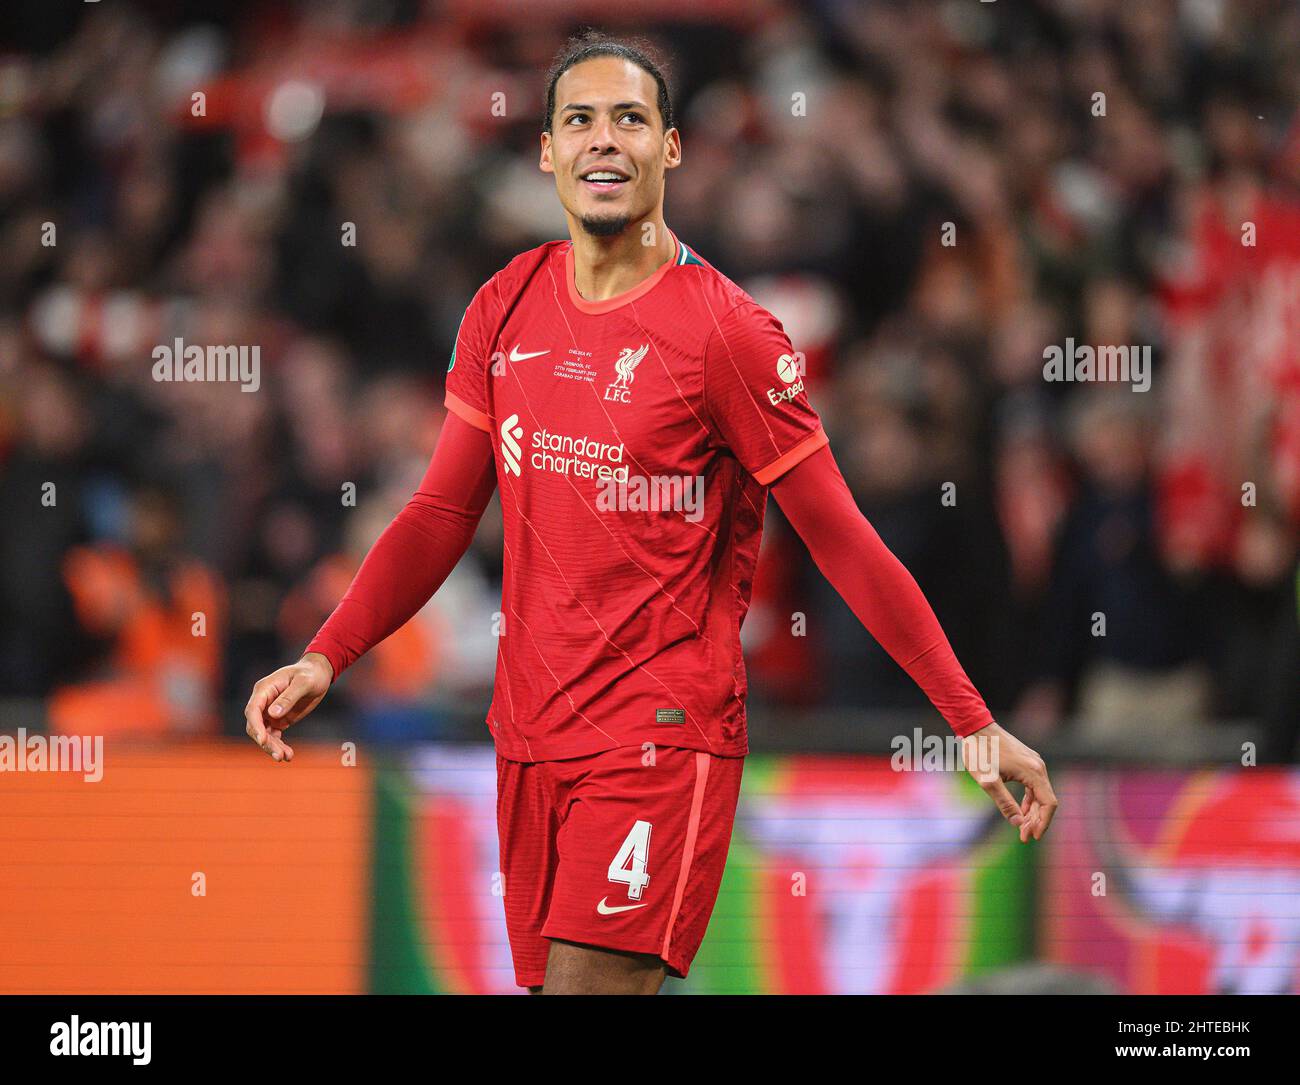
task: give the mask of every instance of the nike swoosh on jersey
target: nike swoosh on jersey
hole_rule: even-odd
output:
[[[512,349],[509,356],[510,361],[516,362],[539,356],[551,352],[547,350],[525,353],[520,353],[517,343]]]
[[[610,906],[606,904],[607,898],[603,898],[598,904],[596,909],[599,914],[605,915],[609,915],[644,907],[649,903],[647,902],[622,906]]]

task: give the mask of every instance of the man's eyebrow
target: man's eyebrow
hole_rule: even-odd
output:
[[[649,108],[645,104],[638,101],[616,102],[610,109],[615,110],[632,108],[633,109],[647,110]],[[573,110],[585,110],[594,112],[596,107],[587,104],[577,103],[569,103],[559,108],[561,112]]]

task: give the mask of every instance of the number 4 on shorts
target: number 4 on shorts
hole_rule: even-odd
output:
[[[639,900],[650,878],[646,871],[652,825],[649,821],[637,820],[608,868],[608,881],[627,884],[629,899]]]

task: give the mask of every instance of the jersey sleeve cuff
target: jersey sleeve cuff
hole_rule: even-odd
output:
[[[829,439],[823,428],[818,426],[817,430],[802,440],[788,451],[755,473],[754,478],[760,485],[768,486],[803,460],[829,443]]]
[[[485,432],[491,433],[493,428],[489,416],[473,407],[448,390],[445,397],[445,406],[471,425]]]
[[[323,655],[329,663],[332,672],[330,682],[332,686],[345,668],[344,657],[340,647],[331,640],[327,639],[324,634],[318,633],[303,651],[303,655],[314,653]]]
[[[991,713],[986,708],[982,715],[978,715],[973,718],[961,720],[956,723],[950,723],[955,736],[963,738],[973,734],[996,722]]]

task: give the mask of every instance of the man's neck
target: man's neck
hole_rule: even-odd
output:
[[[644,223],[632,224],[618,236],[606,238],[592,236],[577,226],[570,231],[573,242],[575,287],[584,300],[596,302],[606,300],[630,290],[649,277],[674,256],[676,244],[661,220],[654,223],[654,232],[644,231]],[[648,235],[656,239],[656,244],[644,244],[642,238]]]

